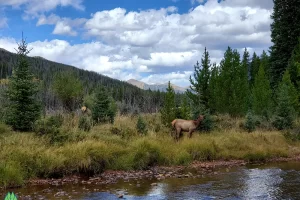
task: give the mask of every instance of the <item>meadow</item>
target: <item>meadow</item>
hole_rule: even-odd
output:
[[[245,120],[241,118],[233,118],[224,115],[218,116],[213,116],[215,127],[211,132],[195,131],[190,140],[185,132],[178,143],[172,138],[170,129],[162,125],[158,114],[141,115],[147,126],[147,133],[139,134],[136,127],[138,116],[116,116],[114,124],[103,124],[92,127],[91,131],[85,132],[78,128],[79,118],[73,115],[63,115],[64,121],[61,127],[55,131],[43,134],[15,132],[5,125],[0,124],[0,187],[9,187],[22,186],[28,179],[47,178],[57,178],[69,175],[79,174],[91,176],[109,169],[114,170],[140,170],[147,169],[152,166],[165,166],[188,165],[195,161],[206,161],[240,159],[251,162],[257,161],[261,162],[270,158],[287,157],[293,157],[300,154],[300,142],[292,137],[292,133],[288,131],[281,132],[274,129],[266,123],[258,124],[255,131],[250,133],[243,129],[243,125]],[[296,124],[299,125],[299,119]]]

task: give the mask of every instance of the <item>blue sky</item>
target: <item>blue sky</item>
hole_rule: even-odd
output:
[[[271,45],[270,38],[270,16],[273,4],[272,0],[251,0],[247,1],[235,0],[228,0],[220,2],[216,0],[122,0],[53,0],[49,1],[33,0],[0,0],[0,47],[12,51],[16,46],[16,42],[20,40],[22,30],[33,50],[30,56],[41,56],[47,59],[72,65],[81,68],[98,72],[117,79],[126,80],[132,78],[149,83],[164,83],[168,81],[181,86],[189,85],[188,77],[193,73],[193,66],[201,57],[205,47],[208,48],[212,62],[219,62],[227,46],[238,49],[241,53],[245,47],[251,52],[260,53]]]

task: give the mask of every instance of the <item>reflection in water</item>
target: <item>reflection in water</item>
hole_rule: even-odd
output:
[[[242,182],[243,180],[245,185],[241,193],[242,198],[249,199],[277,199],[275,198],[281,196],[281,194],[280,184],[283,180],[284,179],[280,176],[283,176],[285,172],[280,169],[274,168],[270,168],[272,169],[257,169],[243,170],[246,176],[242,178]]]
[[[257,200],[280,199],[300,199],[300,163],[282,163],[280,164],[258,166],[248,166],[233,168],[228,172],[224,169],[219,171],[219,173],[214,175],[207,175],[201,178],[190,178],[184,179],[172,178],[166,179],[160,182],[155,186],[150,185],[155,180],[142,180],[127,182],[121,182],[117,184],[101,186],[97,185],[74,185],[68,186],[66,185],[52,188],[52,193],[45,195],[43,192],[46,186],[38,187],[25,188],[15,191],[26,195],[29,194],[33,197],[43,196],[47,199],[58,199],[54,195],[60,190],[66,191],[71,199],[97,200],[102,199],[108,200],[113,199],[118,199],[118,194],[125,194],[124,197],[129,200],[142,200],[178,199],[190,200],[199,199],[208,200],[212,199],[249,200],[253,199]]]

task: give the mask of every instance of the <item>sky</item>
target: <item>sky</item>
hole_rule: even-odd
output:
[[[209,51],[211,62],[219,63],[223,56],[228,46],[242,53],[246,47],[251,55],[254,51],[260,55],[263,50],[267,51],[272,44],[270,34],[271,15],[273,6],[273,0],[100,0],[0,0],[0,47],[13,52],[21,38],[23,32],[28,44],[29,48],[33,48],[28,56],[40,56],[52,61],[68,64],[83,69],[97,72],[110,77],[122,80],[135,79],[151,84],[169,82],[184,87],[190,85],[189,78],[193,73],[195,63],[201,60],[205,47]]]

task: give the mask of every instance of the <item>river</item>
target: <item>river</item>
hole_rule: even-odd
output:
[[[23,198],[22,199],[73,199],[96,200],[102,199],[107,200],[114,199],[118,199],[122,193],[124,199],[136,200],[145,199],[153,199],[157,200],[164,199],[182,199],[186,200],[201,199],[207,200],[214,199],[231,199],[236,200],[240,199],[255,200],[264,199],[262,200],[275,199],[300,199],[300,162],[287,162],[285,163],[278,163],[259,165],[249,165],[237,167],[219,169],[216,173],[195,178],[191,177],[187,178],[168,178],[161,181],[144,179],[140,180],[135,180],[127,182],[121,181],[115,184],[105,185],[92,185],[70,184],[58,186],[33,186],[12,190]]]

